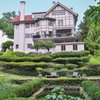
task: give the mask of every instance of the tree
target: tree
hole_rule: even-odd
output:
[[[7,42],[2,43],[2,50],[5,51],[7,50],[5,49],[10,49],[11,46],[13,46],[13,42],[11,41],[5,41]]]
[[[38,41],[34,41],[34,47],[37,51],[42,48],[42,50],[44,46],[42,45],[44,45],[44,41],[42,40],[36,40]]]
[[[86,48],[84,49],[90,50],[90,51],[93,55],[95,50],[100,50],[100,3],[97,4],[99,5],[94,6],[90,6],[89,9],[88,8],[84,14],[83,23],[82,22],[79,26],[79,30],[81,30],[80,33],[82,37],[84,42],[85,42],[85,46]]]
[[[54,48],[55,47],[55,43],[53,41],[49,40],[37,40],[39,41],[35,41],[34,44],[34,48],[38,51],[40,49],[47,49],[48,51],[49,52],[51,48]]]
[[[14,31],[14,27],[12,23],[10,22],[12,18],[14,18],[16,15],[15,11],[11,12],[7,12],[2,14],[3,16],[0,20],[0,29],[4,31],[8,36],[9,38],[13,38],[14,34],[13,35]]]
[[[48,52],[49,52],[51,48],[54,48],[55,47],[55,43],[53,41],[49,40],[45,40],[44,43],[44,45],[43,45],[46,50],[47,48]]]

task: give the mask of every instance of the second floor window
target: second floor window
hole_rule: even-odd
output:
[[[58,20],[58,26],[63,26],[63,20]]]
[[[32,38],[33,34],[26,33],[25,36],[25,38]]]
[[[53,26],[53,22],[51,21],[49,21],[48,24],[49,26]]]

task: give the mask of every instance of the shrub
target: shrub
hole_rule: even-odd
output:
[[[74,64],[67,64],[64,66],[68,69],[73,69],[78,67],[78,65]]]
[[[89,58],[87,57],[82,57],[82,60],[85,65],[89,60]]]
[[[83,50],[82,52],[81,50],[81,56],[88,56],[90,53],[90,51]]]
[[[33,95],[31,94],[33,94],[40,89],[43,85],[43,81],[40,79],[35,79],[35,80],[28,82],[25,83],[18,87],[16,87],[14,88],[15,92],[15,93],[17,96],[18,97],[28,97]]]
[[[56,64],[43,62],[35,63],[37,62],[4,62],[3,64],[3,68],[4,67],[8,69],[14,68],[19,69],[17,68],[28,69],[34,69],[39,67],[44,68],[49,68],[47,67],[54,68],[60,68],[64,66],[60,64]]]
[[[79,52],[60,52],[52,54],[53,59],[54,58],[65,57],[80,57],[81,55],[81,53]]]
[[[82,61],[82,59],[77,57],[70,57],[66,58],[59,58],[53,59],[53,62],[65,64],[70,63],[76,63]]]
[[[95,56],[100,56],[100,50],[95,50],[94,53]]]
[[[80,85],[83,80],[80,78],[61,78],[53,79],[49,79],[45,78],[44,81],[45,84],[48,85]]]
[[[52,60],[53,59],[49,56],[45,56],[35,57],[28,57],[30,56],[24,57],[13,57],[5,56],[1,56],[0,59],[0,61],[13,62],[28,62],[26,61],[31,62],[51,62]]]
[[[89,81],[84,81],[82,84],[82,85],[84,89],[88,94],[91,98],[91,100],[99,100],[100,98],[99,99],[100,95],[99,92],[100,94],[100,87],[98,86],[96,86],[95,82]]]
[[[21,57],[28,56],[30,55],[23,52],[14,52],[14,55],[18,57]]]

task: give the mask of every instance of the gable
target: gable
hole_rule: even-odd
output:
[[[78,14],[74,12],[70,9],[58,2],[52,7],[50,7],[52,8],[48,10],[46,14],[44,14],[44,17],[48,16],[50,13],[54,14],[61,15],[65,14],[65,12],[77,17],[78,15]]]

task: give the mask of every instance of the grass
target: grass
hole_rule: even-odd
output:
[[[0,78],[4,78],[9,81],[10,80],[14,79],[15,80],[22,80],[31,79],[35,79],[37,77],[32,76],[28,76],[16,75],[8,73],[7,73],[0,71]]]

